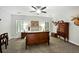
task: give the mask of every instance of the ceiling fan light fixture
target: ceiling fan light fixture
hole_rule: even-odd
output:
[[[43,10],[47,8],[45,5],[44,7],[40,6],[32,6],[33,9],[35,9],[35,11],[29,11],[32,12],[36,12],[38,16],[40,13],[47,13],[47,12]]]
[[[36,11],[39,15],[41,12],[41,10],[39,9]]]

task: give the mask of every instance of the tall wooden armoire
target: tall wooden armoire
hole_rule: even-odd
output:
[[[58,23],[57,35],[60,37],[60,36],[64,38],[65,41],[68,41],[69,39],[69,23],[68,22],[64,22],[62,23]]]

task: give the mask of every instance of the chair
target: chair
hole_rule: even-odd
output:
[[[0,35],[0,51],[2,54],[2,47],[1,46],[5,44],[5,49],[7,49],[8,43],[8,33],[4,33]]]

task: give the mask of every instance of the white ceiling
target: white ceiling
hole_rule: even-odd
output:
[[[72,7],[74,6],[46,6],[48,7],[44,10],[48,13],[45,14],[43,13],[39,15],[38,15],[35,13],[28,12],[33,10],[34,9],[30,6],[0,6],[0,10],[1,9],[9,13],[13,14],[22,15],[26,15],[39,16],[52,17],[56,17],[61,15],[62,16],[66,14],[67,16],[70,12],[71,13],[75,11],[78,11],[79,9],[79,7],[78,6]]]

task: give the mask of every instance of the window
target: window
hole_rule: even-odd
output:
[[[24,30],[23,26],[24,22],[23,20],[16,20],[16,33],[19,32],[23,32]]]

